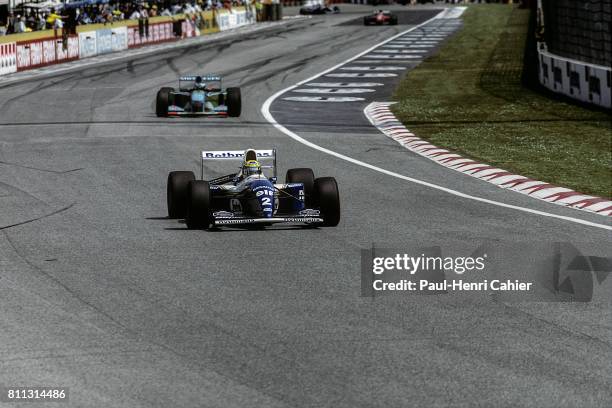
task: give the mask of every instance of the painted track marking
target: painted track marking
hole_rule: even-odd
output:
[[[291,92],[302,93],[308,93],[329,94],[353,94],[375,92],[375,89],[360,88],[299,88],[291,91]]]
[[[282,99],[284,100],[298,102],[328,102],[332,103],[351,102],[364,101],[366,98],[356,97],[333,97],[311,96],[296,96],[294,97],[286,97]]]
[[[343,82],[313,82],[305,84],[305,86],[320,87],[340,88],[345,87],[349,88],[358,87],[366,87],[383,86],[383,83],[367,82],[341,83]]]

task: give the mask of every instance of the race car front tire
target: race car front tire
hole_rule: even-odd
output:
[[[208,182],[200,180],[194,180],[189,183],[189,193],[186,220],[187,227],[190,229],[205,229],[210,226],[211,216],[210,218],[211,198],[210,187]]]
[[[398,24],[398,20],[397,17],[393,17],[395,18],[391,18],[389,24],[392,25],[396,25]]]
[[[170,104],[170,93],[174,91],[174,89],[169,87],[163,87],[158,91],[156,99],[156,113],[157,117],[166,117],[168,112],[168,108]]]
[[[308,168],[295,168],[293,169],[289,169],[286,174],[286,183],[301,183],[304,185],[305,203],[306,208],[312,208],[314,200],[314,183],[315,179],[314,174],[312,169]]]
[[[324,221],[322,226],[337,226],[340,220],[340,201],[337,183],[334,177],[323,177],[315,179],[314,186],[316,196],[316,200],[322,217]]]
[[[226,104],[227,108],[228,116],[233,117],[239,117],[241,114],[241,95],[240,88],[236,87],[227,88],[227,93]]]
[[[186,217],[187,207],[188,191],[189,183],[195,179],[195,174],[191,171],[174,171],[169,173],[167,184],[167,199],[168,215],[170,219],[182,218]]]

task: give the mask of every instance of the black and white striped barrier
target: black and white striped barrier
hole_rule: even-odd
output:
[[[607,108],[612,108],[612,91],[611,86],[612,80],[611,76],[612,72],[611,68],[570,59],[555,55],[539,48],[539,80],[542,85],[554,92],[565,95],[574,99]]]

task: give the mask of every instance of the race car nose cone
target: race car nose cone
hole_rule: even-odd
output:
[[[258,180],[252,184],[252,189],[260,205],[263,217],[268,218],[274,217],[273,216],[275,204],[275,190],[273,186],[269,181],[265,180]]]

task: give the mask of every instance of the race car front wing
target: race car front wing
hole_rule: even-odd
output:
[[[262,218],[246,217],[213,217],[212,224],[214,226],[243,225],[269,224],[288,223],[295,223],[316,224],[324,222],[323,218],[314,216],[304,216],[297,215],[293,216],[284,216],[267,218],[261,217]]]
[[[188,111],[181,107],[174,105],[168,106],[167,115],[170,116],[189,116],[193,117],[198,116],[221,116],[225,117],[228,116],[227,106],[218,106],[211,110],[207,110],[199,112]]]
[[[169,117],[176,116],[188,116],[192,117],[199,116],[220,116],[227,117],[228,113],[225,111],[210,111],[200,112],[178,111],[168,111],[167,114]]]

